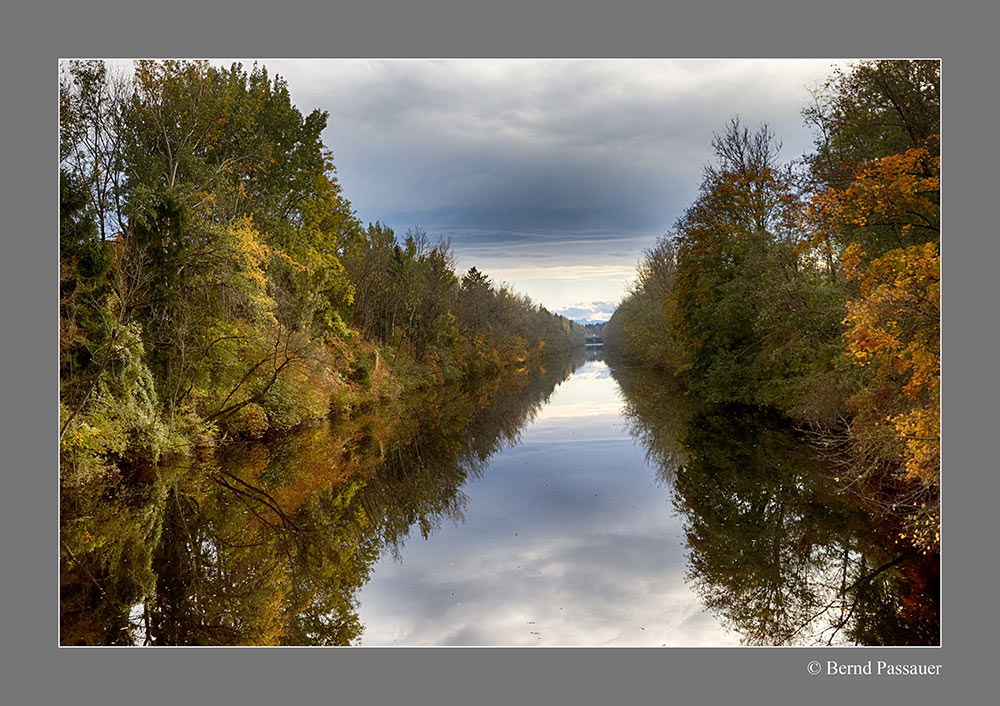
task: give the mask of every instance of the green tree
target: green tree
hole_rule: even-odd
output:
[[[841,312],[838,292],[823,281],[822,268],[816,261],[798,256],[795,247],[802,209],[791,170],[777,162],[779,144],[765,125],[753,134],[734,119],[724,134],[713,139],[718,163],[707,168],[699,197],[675,225],[677,274],[670,298],[671,331],[684,358],[681,373],[693,392],[710,401],[773,405],[797,415],[837,416],[843,396],[825,394],[834,373],[840,344],[837,326]]]
[[[806,122],[817,131],[816,150],[809,159],[814,179],[824,186],[844,188],[857,170],[870,159],[905,153],[909,149],[936,145],[931,138],[940,134],[940,62],[936,60],[868,60],[857,62],[846,69],[838,69],[814,92],[812,105],[802,111]]]
[[[673,300],[671,296],[677,276],[677,247],[669,235],[659,237],[654,247],[646,251],[637,271],[635,281],[603,330],[605,353],[614,358],[624,357],[632,361],[674,371],[681,363],[676,344],[672,336],[667,336],[663,333],[669,330]]]

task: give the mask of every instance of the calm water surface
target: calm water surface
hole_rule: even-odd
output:
[[[359,593],[362,645],[738,645],[739,639],[723,630],[685,581],[685,542],[682,522],[673,508],[670,491],[647,461],[647,452],[630,434],[622,414],[624,399],[605,362],[588,361],[559,386],[531,422],[522,428],[519,441],[491,456],[481,475],[461,488],[466,497],[463,521],[445,523],[425,540],[410,537],[396,558],[387,552],[374,567],[369,581]]]
[[[937,644],[939,560],[898,541],[899,529],[874,516],[840,485],[829,459],[784,419],[760,409],[697,406],[662,375],[593,360],[567,362],[466,389],[438,387],[398,402],[392,414],[379,404],[267,441],[242,443],[154,469],[137,469],[102,501],[86,533],[62,528],[79,550],[61,574],[61,640],[63,644],[247,645],[358,645],[651,646],[819,644]]]

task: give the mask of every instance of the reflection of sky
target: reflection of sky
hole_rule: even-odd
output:
[[[645,464],[645,451],[631,440],[618,414],[621,404],[616,386],[605,363],[589,361],[557,389],[549,403],[522,432],[520,445],[493,456],[483,476],[462,488],[469,498],[464,524],[444,526],[426,541],[410,536],[399,564],[387,556],[375,565],[371,580],[359,594],[364,645],[709,645],[738,644],[737,638],[724,632],[683,581],[685,557],[682,527],[671,508],[669,489],[656,484],[654,471]]]

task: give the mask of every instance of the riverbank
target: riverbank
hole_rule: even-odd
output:
[[[328,625],[314,641],[342,644],[350,641],[350,603],[336,603],[346,586],[356,586],[373,551],[408,533],[413,522],[447,512],[474,456],[487,455],[499,440],[517,432],[520,418],[571,369],[571,358],[559,358],[529,368],[522,365],[488,380],[462,379],[461,384],[394,386],[388,395],[359,395],[330,418],[303,423],[288,431],[269,431],[260,438],[233,438],[77,487],[62,484],[61,644],[131,644],[149,639],[157,644],[296,644],[308,639],[302,615],[312,601],[335,601],[340,622]],[[494,431],[471,432],[481,418],[495,419]],[[438,474],[449,467],[456,473],[449,481]]]

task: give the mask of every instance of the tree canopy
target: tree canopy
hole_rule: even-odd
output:
[[[816,131],[815,150],[798,164],[779,164],[777,138],[766,125],[751,131],[734,118],[712,142],[716,160],[707,166],[698,197],[641,265],[636,283],[605,329],[609,350],[631,360],[655,365],[678,375],[690,394],[713,404],[737,403],[779,410],[798,423],[824,429],[826,446],[844,450],[845,477],[866,483],[877,477],[879,489],[868,496],[875,510],[905,519],[900,538],[928,552],[936,551],[939,538],[938,502],[940,438],[940,64],[935,61],[864,60],[835,73],[818,89],[802,116]]]

